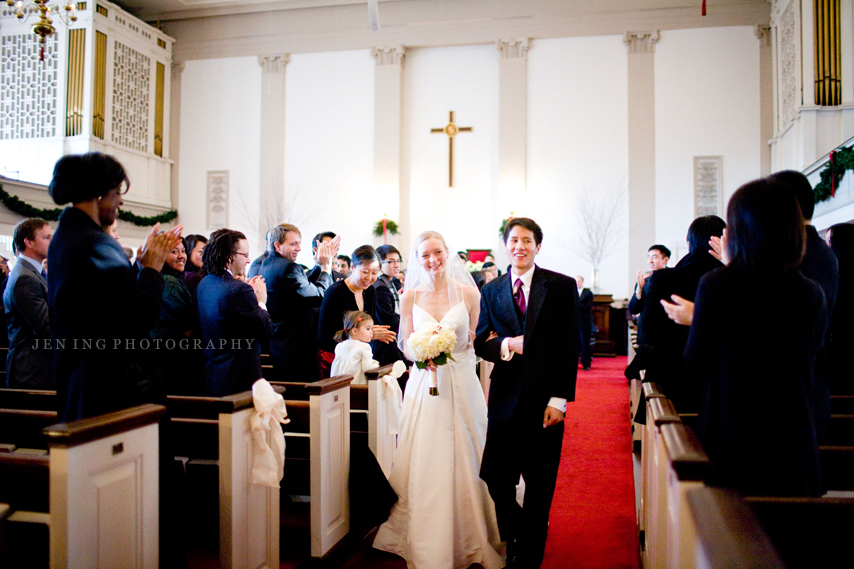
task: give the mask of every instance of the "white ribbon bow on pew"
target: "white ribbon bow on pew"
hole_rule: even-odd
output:
[[[264,379],[259,379],[253,385],[252,390],[255,410],[250,419],[250,425],[254,442],[253,447],[253,464],[251,472],[251,480],[253,484],[279,488],[283,474],[285,451],[285,442],[281,424],[288,424],[290,420],[287,416],[285,402],[281,394],[276,393],[270,383]],[[268,444],[268,432],[272,445]]]
[[[406,371],[406,367],[403,361],[395,361],[391,372],[381,378],[381,397],[385,400],[386,406],[386,415],[388,419],[388,435],[394,435],[399,434],[399,423],[403,397],[398,378]]]

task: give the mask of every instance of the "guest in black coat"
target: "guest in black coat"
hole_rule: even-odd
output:
[[[401,257],[400,252],[393,245],[382,245],[376,249],[381,259],[381,272],[373,286],[376,294],[376,308],[373,316],[375,324],[388,326],[391,331],[398,333],[400,324],[400,310],[399,291],[395,283],[400,275]],[[388,343],[374,342],[373,350],[374,358],[382,365],[392,364],[396,361],[405,359],[396,342]]]
[[[825,324],[825,330],[829,328],[830,319],[833,313],[839,284],[839,268],[837,259],[833,252],[820,236],[811,222],[814,213],[815,201],[812,186],[802,173],[787,169],[769,176],[769,180],[787,187],[793,192],[799,203],[805,224],[806,236],[806,250],[799,269],[803,275],[817,283],[824,293],[827,310]],[[826,332],[816,358],[813,382],[813,396],[815,407],[816,428],[819,442],[823,440],[831,416],[830,381],[830,372],[828,363],[826,346],[829,340]]]
[[[380,272],[381,260],[375,249],[367,244],[356,249],[351,256],[353,266],[350,276],[343,280],[335,283],[329,288],[324,297],[320,312],[320,323],[318,333],[318,341],[323,361],[329,360],[330,364],[334,359],[334,352],[336,344],[334,337],[336,332],[341,329],[344,313],[353,310],[363,311],[369,314],[377,321],[376,308],[376,291],[373,286]],[[389,329],[389,325],[374,325],[372,330],[373,340],[372,344],[395,342],[396,332]]]
[[[168,255],[162,271],[164,278],[164,287],[159,318],[151,332],[151,339],[158,340],[156,354],[163,377],[166,393],[172,395],[201,395],[205,392],[204,383],[205,355],[203,351],[193,345],[194,340],[201,339],[197,305],[183,279],[184,268],[187,260],[184,243],[179,243]]]
[[[643,311],[645,304],[645,300],[649,293],[649,277],[657,270],[666,268],[672,252],[665,246],[660,244],[654,244],[648,249],[647,260],[649,271],[645,272],[639,270],[637,276],[637,282],[635,286],[634,292],[628,304],[628,310],[631,315],[640,315]],[[638,344],[645,344],[645,336],[642,324],[642,320],[639,316],[637,320],[638,334]]]
[[[779,183],[768,179],[751,182],[740,188],[729,201],[726,249],[730,258],[728,266],[705,275],[699,286],[684,359],[689,369],[701,381],[702,393],[697,432],[714,466],[707,482],[732,487],[746,495],[817,496],[822,493],[812,399],[813,364],[822,341],[826,311],[822,288],[797,270],[805,249],[806,236],[800,210],[794,197]]]
[[[588,288],[584,288],[584,280],[582,276],[576,276],[577,291],[579,296],[579,322],[580,344],[580,363],[585,371],[590,370],[592,362],[592,350],[590,345],[592,336],[593,321],[592,314],[594,299],[592,292]]]
[[[52,234],[48,221],[38,218],[29,218],[18,223],[13,230],[13,247],[19,258],[11,272],[5,290],[2,294],[10,344],[5,368],[7,387],[18,389],[38,389],[55,390],[56,386],[53,368],[53,354],[48,346],[51,336],[48,314],[47,279],[42,263],[46,258]]]
[[[164,401],[159,370],[150,355],[141,348],[150,342],[149,333],[158,316],[164,284],[160,271],[168,253],[180,239],[181,226],[160,234],[156,225],[137,254],[138,271],[133,270],[120,244],[102,230],[102,226],[115,220],[129,185],[123,166],[114,158],[100,153],[65,155],[56,164],[48,192],[58,205],[73,203],[62,212],[48,252],[49,279],[48,290],[49,317],[53,339],[59,420],[65,422],[93,416],[145,403]]]
[[[854,342],[854,280],[854,224],[836,224],[827,230],[828,243],[838,260],[839,274],[839,284],[837,296],[830,322],[827,338],[828,342],[827,351],[830,380],[830,392],[835,395],[854,395],[854,376],[851,372],[850,352]]]
[[[191,234],[184,239],[184,243],[187,259],[183,275],[183,279],[195,302],[195,294],[198,284],[202,278],[201,270],[203,250],[208,240],[205,236],[197,234]]]
[[[264,305],[267,295],[263,278],[259,276],[244,282],[233,276],[242,274],[249,259],[249,245],[243,233],[227,229],[214,231],[204,251],[202,271],[204,276],[197,290],[200,322],[207,360],[206,369],[206,395],[217,397],[237,393],[251,389],[253,383],[262,377],[260,354],[261,343],[269,341],[273,330],[273,324]]]
[[[268,255],[262,262],[260,272],[266,282],[267,304],[274,327],[270,348],[277,376],[283,381],[313,382],[321,378],[318,362],[317,332],[314,322],[314,310],[320,307],[325,293],[332,284],[331,269],[332,258],[328,246],[322,245],[317,257],[320,270],[308,276],[296,260],[301,249],[301,234],[298,228],[289,224],[279,224],[268,233]]]
[[[645,343],[653,347],[644,380],[658,383],[665,395],[669,398],[680,413],[698,412],[700,390],[696,379],[688,374],[683,362],[682,355],[688,335],[688,328],[670,321],[660,303],[662,299],[670,301],[672,294],[693,302],[700,279],[710,271],[721,267],[722,263],[709,253],[709,242],[712,236],[721,237],[726,223],[719,216],[704,216],[696,219],[690,225],[687,237],[689,252],[674,268],[657,270],[651,275],[649,293],[641,318],[645,329]],[[638,421],[645,420],[645,415],[639,414]]]

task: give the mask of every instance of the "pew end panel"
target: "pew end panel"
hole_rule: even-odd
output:
[[[311,486],[311,557],[323,558],[350,532],[349,497],[350,430],[350,384],[354,378],[348,375],[335,377],[308,384],[306,388],[310,396]]]
[[[165,407],[149,404],[75,422],[55,425],[43,431],[49,442],[50,452],[50,569],[79,569],[116,566],[157,567],[159,555],[159,460],[158,421],[165,413]]]
[[[251,477],[253,458],[253,435],[250,422],[254,409],[252,391],[242,393],[222,398],[224,405],[231,404],[231,408],[223,408],[218,417],[219,428],[220,528],[220,562],[222,569],[236,569],[277,568],[279,564],[279,544],[280,530],[279,507],[280,489],[252,484]],[[267,444],[271,443],[274,434],[270,431],[267,435]],[[284,392],[283,388],[273,388],[280,394]],[[222,467],[231,464],[230,468]]]

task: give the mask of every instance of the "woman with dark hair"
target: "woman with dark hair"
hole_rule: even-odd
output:
[[[395,282],[399,283],[399,278],[401,271],[401,254],[395,246],[385,244],[377,248],[377,252],[381,260],[380,274],[373,286],[376,296],[375,324],[388,326],[392,332],[398,332],[400,321],[400,305],[399,290]],[[381,342],[374,342],[374,357],[382,365],[392,364],[397,361],[405,359],[396,342],[385,343]]]
[[[835,395],[854,394],[854,380],[852,380],[849,351],[854,344],[854,329],[851,324],[854,319],[854,225],[845,223],[835,225],[829,228],[826,235],[827,242],[837,258],[839,267],[839,280],[838,293],[831,317],[828,334],[829,341],[827,350],[830,379],[830,392]]]
[[[822,492],[814,416],[811,401],[813,363],[822,340],[826,308],[822,289],[799,272],[798,267],[804,254],[806,236],[800,209],[792,193],[779,183],[765,179],[748,183],[737,190],[728,204],[726,253],[729,261],[726,267],[710,272],[701,280],[696,296],[693,319],[684,355],[687,368],[699,378],[702,390],[697,433],[714,466],[707,482],[734,488],[746,495],[819,496]]]
[[[356,249],[351,256],[352,270],[347,278],[334,284],[328,288],[324,295],[320,311],[318,335],[322,376],[328,377],[334,355],[336,344],[334,337],[336,332],[341,329],[341,323],[345,313],[354,310],[366,312],[379,322],[376,312],[376,292],[373,286],[380,272],[381,260],[375,249],[367,244]],[[372,330],[372,337],[375,342],[389,343],[395,340],[396,332],[389,329],[389,325],[375,325]]]
[[[184,270],[183,279],[194,299],[197,286],[202,278],[201,270],[202,262],[202,254],[205,246],[208,240],[205,236],[197,234],[191,234],[184,238],[184,242],[187,258]]]
[[[260,358],[260,345],[271,340],[273,325],[266,308],[267,293],[264,278],[259,275],[244,282],[234,276],[243,274],[249,259],[249,245],[244,233],[227,229],[214,231],[204,250],[202,258],[202,272],[204,276],[197,289],[199,317],[206,357],[205,391],[208,396],[219,397],[249,390],[254,382],[262,377]]]
[[[153,358],[145,356],[143,349],[150,341],[150,331],[157,320],[164,286],[161,270],[167,255],[180,240],[181,226],[159,233],[159,224],[154,227],[137,254],[137,266],[133,270],[120,244],[102,230],[102,225],[112,225],[129,187],[128,176],[120,163],[111,156],[95,152],[83,155],[67,155],[57,160],[49,190],[56,205],[73,204],[62,211],[47,255],[50,271],[48,293],[49,315],[54,343],[54,358],[60,422],[71,421],[163,399],[160,375]]]
[[[204,391],[204,356],[202,351],[194,349],[191,343],[194,332],[200,339],[197,307],[183,279],[187,258],[185,245],[182,241],[172,249],[167,256],[162,272],[165,284],[162,299],[159,318],[151,333],[151,339],[159,339],[157,352],[157,356],[163,376],[166,393],[173,395],[201,395]]]

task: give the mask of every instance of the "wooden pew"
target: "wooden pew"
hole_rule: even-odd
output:
[[[648,472],[646,492],[646,499],[644,503],[644,567],[663,567],[667,554],[667,523],[668,519],[667,486],[668,459],[661,430],[664,425],[681,422],[675,409],[669,399],[661,397],[648,398],[647,430],[649,437],[644,443],[648,440],[650,444],[649,455],[647,461]]]
[[[751,508],[788,568],[839,567],[854,567],[854,551],[850,544],[854,529],[854,498],[788,498],[746,497],[745,502]]]
[[[682,423],[669,423],[661,425],[660,430],[668,461],[666,476],[666,535],[664,540],[667,544],[664,565],[668,567],[687,567],[693,555],[696,541],[696,527],[691,519],[687,497],[688,492],[694,489],[703,487],[703,482],[711,466],[711,462],[693,431]]]
[[[656,383],[644,383],[642,388],[645,398],[647,409],[647,423],[640,428],[641,438],[641,491],[640,502],[637,516],[642,547],[645,541],[646,511],[649,500],[649,493],[651,489],[650,478],[651,474],[650,467],[650,457],[653,447],[653,434],[654,424],[649,420],[650,412],[649,407],[651,399],[664,397]]]
[[[4,523],[14,522],[17,514],[25,521],[40,520],[50,526],[49,564],[52,569],[122,566],[132,558],[138,566],[157,566],[159,555],[159,530],[158,423],[166,408],[156,405],[143,405],[100,416],[64,424],[55,424],[43,430],[50,450],[49,456],[23,456],[7,453],[0,455],[0,487],[14,511]]]
[[[209,461],[217,460],[218,473],[219,529],[219,558],[221,568],[251,568],[263,566],[272,567],[279,565],[279,489],[251,484],[252,455],[253,439],[249,421],[254,411],[252,392],[248,391],[220,398],[173,396],[167,398],[171,417],[170,436],[176,456],[194,457]]]
[[[696,541],[694,545],[694,555],[679,569],[718,569],[742,567],[747,568],[777,568],[782,569],[786,567],[752,510],[735,491],[717,488],[701,487],[688,491],[687,496],[691,520],[696,528]]]
[[[398,435],[389,434],[389,419],[383,393],[384,389],[380,384],[385,376],[392,372],[393,365],[387,365],[365,372],[368,383],[367,405],[368,419],[368,444],[387,478],[391,473],[393,457],[397,447]],[[408,370],[398,380],[402,392],[405,388],[405,383],[408,377]]]

